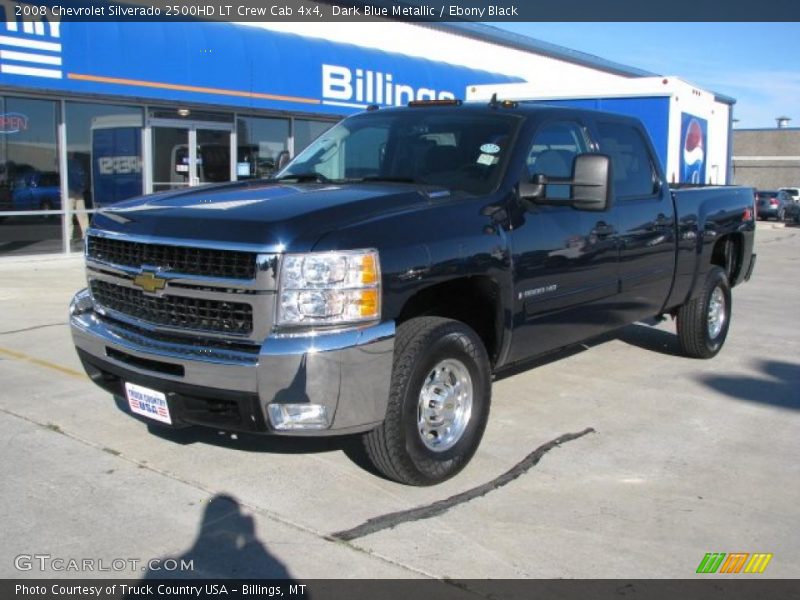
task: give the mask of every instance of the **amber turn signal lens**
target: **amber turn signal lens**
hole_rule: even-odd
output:
[[[377,283],[377,268],[375,256],[374,254],[365,254],[361,260],[361,283],[364,285],[373,285]]]
[[[360,316],[363,318],[379,318],[379,305],[378,290],[374,289],[360,291]]]

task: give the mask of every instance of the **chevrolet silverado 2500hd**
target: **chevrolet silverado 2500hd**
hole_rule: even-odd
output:
[[[394,109],[369,110],[345,119],[320,137],[271,180],[230,183],[145,196],[96,215],[86,241],[87,289],[78,292],[70,307],[74,343],[89,377],[142,417],[171,426],[202,425],[225,430],[294,435],[363,434],[367,454],[385,476],[412,485],[434,484],[452,476],[465,466],[478,447],[489,415],[492,376],[513,365],[650,316],[673,315],[684,354],[709,359],[722,348],[731,322],[731,288],[749,278],[755,263],[753,190],[734,187],[669,189],[644,128],[633,118],[586,110],[524,106],[509,101],[475,105],[437,100]]]

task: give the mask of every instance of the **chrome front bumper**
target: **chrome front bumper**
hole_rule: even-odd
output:
[[[214,397],[244,399],[257,405],[252,414],[246,414],[247,426],[230,428],[294,435],[328,435],[367,431],[383,421],[387,406],[393,360],[395,325],[393,320],[364,328],[337,332],[290,336],[269,335],[261,346],[250,351],[237,346],[226,347],[222,344],[184,343],[135,330],[104,318],[94,311],[91,297],[87,290],[81,290],[73,300],[69,309],[73,340],[90,377],[101,386],[115,392],[123,381],[135,382],[182,397],[204,397],[210,402]],[[324,406],[328,422],[325,428],[277,430],[270,421],[268,407],[273,404],[307,404]],[[187,419],[185,423],[197,423],[225,428],[227,424]]]

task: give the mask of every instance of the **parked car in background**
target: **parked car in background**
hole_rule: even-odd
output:
[[[20,164],[13,161],[7,161],[5,162],[0,162],[0,210],[5,211],[10,211],[17,210],[14,206],[12,199],[12,192],[19,180],[23,179],[25,175],[35,171],[34,167],[28,164]]]
[[[795,203],[800,202],[800,188],[796,187],[782,187],[777,190],[779,191],[783,191],[788,193],[791,198]]]
[[[792,201],[785,209],[784,220],[786,222],[792,222],[800,225],[800,187],[781,187],[778,191],[787,193]]]
[[[28,210],[57,210],[61,209],[60,192],[60,181],[58,173],[53,172],[31,171],[16,180],[12,193],[12,200],[13,210],[19,211]]]
[[[800,201],[791,201],[787,206],[785,210],[784,218],[784,222],[800,224]]]
[[[756,194],[757,219],[768,219],[773,218],[779,221],[784,221],[787,209],[791,210],[794,203],[788,193],[784,191],[769,191],[759,190]]]

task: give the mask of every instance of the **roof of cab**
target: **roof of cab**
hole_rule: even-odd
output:
[[[527,118],[550,117],[556,117],[560,114],[570,117],[582,116],[586,118],[595,118],[599,116],[616,120],[639,123],[638,119],[622,114],[591,109],[557,106],[537,103],[517,102],[504,102],[499,98],[496,103],[482,101],[468,102],[463,102],[459,100],[447,101],[416,101],[406,106],[372,108],[368,111],[356,114],[361,115],[368,113],[372,114],[421,111],[432,112],[445,111],[465,112],[476,114],[512,114]]]

